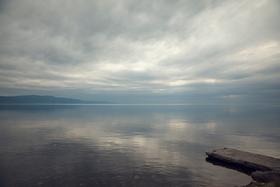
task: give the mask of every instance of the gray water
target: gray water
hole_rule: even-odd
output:
[[[280,122],[279,107],[251,106],[183,106],[103,105],[56,105],[52,106],[0,106],[0,187],[21,186],[145,186],[229,186],[246,184],[250,182],[250,177],[242,173],[206,162],[204,153],[215,148],[230,147],[276,157],[280,157]]]

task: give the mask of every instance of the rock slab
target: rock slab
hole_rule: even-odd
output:
[[[242,151],[235,149],[227,148],[223,148],[221,149],[217,149],[210,152],[206,152],[207,156],[210,158],[216,159],[223,162],[231,164],[235,164],[240,166],[249,168],[258,171],[265,171],[280,170],[280,159],[268,156]]]

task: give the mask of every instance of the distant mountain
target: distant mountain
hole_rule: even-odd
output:
[[[32,95],[25,95],[23,96],[0,96],[0,104],[107,104],[110,102],[96,101],[87,101],[76,99],[61,97],[48,96]]]

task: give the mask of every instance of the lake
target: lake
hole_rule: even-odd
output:
[[[183,105],[41,105],[22,105],[18,106],[0,106],[0,187],[21,186],[123,186],[224,186],[244,185],[250,182],[251,178],[245,174],[210,163],[205,160],[205,152],[216,148],[229,147],[276,157],[280,157],[280,107],[274,106],[225,106],[213,105],[209,106]]]

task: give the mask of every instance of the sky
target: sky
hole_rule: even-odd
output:
[[[0,0],[0,95],[28,95],[32,94],[62,96],[91,100],[100,100],[124,103],[243,103],[265,103],[280,104],[280,0],[274,0],[158,0],[56,0]]]

